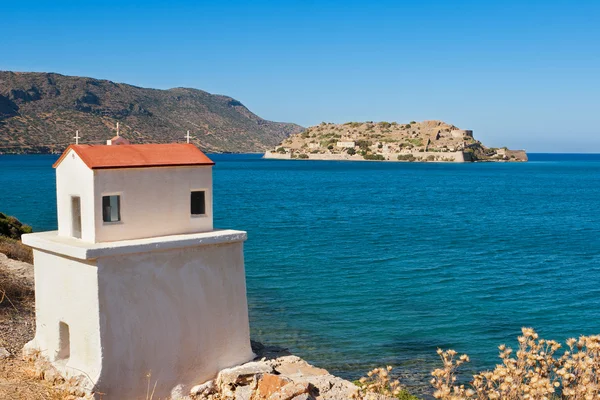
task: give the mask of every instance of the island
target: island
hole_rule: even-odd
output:
[[[273,159],[340,160],[402,161],[407,162],[469,162],[482,161],[505,162],[526,162],[528,158],[525,150],[510,150],[506,147],[500,148],[487,147],[473,137],[473,130],[464,130],[442,121],[431,120],[419,122],[414,121],[404,124],[393,122],[348,122],[343,124],[325,123],[311,127],[297,134],[291,135],[274,148],[265,152],[264,158]]]

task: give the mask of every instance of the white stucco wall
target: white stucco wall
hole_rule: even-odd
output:
[[[253,359],[250,345],[242,242],[203,247],[179,249],[169,251],[104,258],[98,260],[99,272],[99,293],[103,352],[106,360],[115,360],[102,373],[99,389],[110,398],[144,399],[140,395],[148,384],[147,373],[151,374],[151,386],[157,383],[156,398],[165,398],[177,387],[183,393],[189,393],[191,386],[214,378],[218,370]]]
[[[83,370],[93,380],[100,376],[102,364],[97,276],[97,269],[93,260],[78,260],[34,249],[34,264],[36,315],[36,331],[35,338],[27,344],[25,350],[39,351],[52,362],[63,373],[69,375],[79,375]],[[61,321],[69,326],[70,356],[66,359],[60,359],[59,327]]]
[[[79,196],[81,203],[81,240],[85,242],[103,242],[210,231],[213,229],[212,166],[140,168],[108,169],[90,170],[72,149],[56,168],[58,229],[60,236],[73,237],[73,219],[71,209],[71,196]],[[102,216],[102,196],[120,194],[120,204],[121,222],[104,223]],[[192,216],[190,212],[190,194],[192,190],[205,190],[205,216]]]
[[[219,370],[249,361],[253,358],[250,344],[243,251],[245,232],[226,230],[203,233],[104,243],[87,244],[77,239],[57,236],[56,231],[24,235],[23,242],[34,247],[36,295],[36,337],[26,346],[28,350],[39,350],[63,373],[81,376],[107,399],[145,399],[149,373],[151,388],[156,383],[155,398],[167,399],[175,391],[186,395],[192,386],[214,378]],[[70,329],[70,356],[68,361],[56,359],[59,348],[58,332],[60,321],[67,323]]]
[[[209,231],[213,229],[212,182],[212,166],[194,166],[185,167],[135,168],[94,170],[94,208],[95,242],[102,242]],[[120,194],[120,204],[121,222],[104,223],[102,217],[102,196]],[[190,194],[192,190],[205,190],[206,216],[190,216]]]
[[[93,171],[87,167],[74,151],[71,149],[56,169],[57,203],[57,211],[59,235],[69,237],[73,235],[72,229],[71,196],[79,196],[81,203],[82,240],[89,242],[94,242],[95,238],[94,218],[92,217],[96,211],[95,209],[93,185]]]

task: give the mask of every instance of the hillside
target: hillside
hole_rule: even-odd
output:
[[[71,142],[77,129],[82,137],[81,143],[103,143],[115,134],[116,123],[120,122],[120,133],[134,143],[182,141],[188,129],[195,138],[194,142],[207,152],[259,152],[278,143],[291,134],[301,132],[303,128],[294,124],[267,121],[254,114],[238,101],[230,97],[211,94],[198,89],[178,88],[163,90],[142,88],[120,83],[83,77],[65,76],[53,73],[23,73],[0,71],[0,153],[37,153],[60,152]]]
[[[265,153],[265,158],[339,160],[415,161],[462,162],[469,161],[527,161],[527,156],[524,150],[509,150],[505,148],[488,148],[474,138],[472,131],[460,129],[453,125],[440,121],[428,121],[418,122],[412,121],[406,124],[383,122],[350,122],[343,124],[324,123],[308,128],[302,132],[288,137],[273,149]]]

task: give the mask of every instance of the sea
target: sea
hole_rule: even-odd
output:
[[[425,389],[432,369],[441,365],[435,349],[452,349],[471,356],[464,373],[491,368],[499,362],[497,345],[516,346],[521,327],[534,327],[541,337],[563,341],[570,337],[600,333],[600,155],[562,154],[531,154],[528,163],[401,163],[281,160],[266,160],[256,155],[211,155],[214,161],[214,226],[248,231],[245,253],[248,298],[252,339],[283,348],[344,378],[356,379],[375,366],[392,365],[408,387]],[[56,230],[55,178],[52,166],[56,155],[1,155],[0,160],[0,211],[16,217],[37,231]]]

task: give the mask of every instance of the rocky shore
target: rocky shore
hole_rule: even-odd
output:
[[[321,399],[325,400],[350,399],[357,393],[358,387],[353,383],[330,374],[324,369],[313,366],[297,356],[291,355],[287,350],[276,347],[266,346],[256,342],[252,342],[252,348],[257,356],[254,361],[232,368],[222,370],[215,379],[192,388],[192,394],[198,398],[213,400],[222,399],[249,400],[300,400]],[[384,395],[378,399],[388,399]]]

